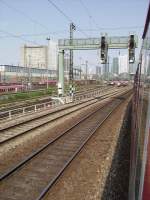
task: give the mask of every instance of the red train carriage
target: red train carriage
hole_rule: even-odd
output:
[[[0,88],[0,93],[16,92],[20,91],[24,91],[25,90],[25,86],[23,85],[1,85]]]
[[[150,69],[150,4],[149,7],[146,21],[143,35],[142,39],[143,39],[142,47],[138,66],[134,81],[134,93],[132,109],[132,122],[131,143],[131,154],[130,173],[129,196],[128,200],[150,200],[150,89],[149,85]]]

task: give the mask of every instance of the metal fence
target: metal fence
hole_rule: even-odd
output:
[[[11,110],[3,112],[0,112],[0,117],[1,121],[3,119],[10,119],[24,115],[31,113],[32,113],[44,110],[48,108],[49,109],[53,108],[61,104],[60,103],[59,101],[51,101],[44,103],[40,104],[36,104],[31,106],[24,107]]]
[[[43,111],[49,109],[55,108],[61,105],[63,105],[62,101],[59,101],[59,99],[54,99],[56,100],[51,100],[51,101],[39,104],[37,104],[20,108],[14,109],[8,111],[0,112],[0,120],[2,120],[1,122],[5,119],[12,119],[17,118],[24,115],[36,113],[35,112]],[[72,96],[65,97],[63,100],[64,102],[64,104],[74,102],[81,101],[86,99],[91,98],[98,96],[103,93],[103,90],[99,89],[98,90],[90,92],[89,92],[86,94],[80,94]]]

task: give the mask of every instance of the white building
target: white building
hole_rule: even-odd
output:
[[[27,67],[34,68],[46,69],[48,64],[47,53],[48,49],[47,51],[47,46],[29,46],[23,45],[25,46],[21,47],[21,66]]]
[[[58,43],[51,40],[49,40],[48,45],[48,68],[52,70],[57,70],[58,60]]]
[[[119,58],[119,74],[122,73],[128,73],[129,71],[128,58],[128,56],[126,55],[120,55]]]
[[[48,46],[44,45],[38,46],[29,46],[25,45],[22,47],[21,48],[21,65],[26,67],[35,68],[44,69],[57,70],[58,52],[58,46],[56,42],[49,40],[48,42]]]

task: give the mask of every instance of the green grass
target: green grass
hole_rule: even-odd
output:
[[[56,88],[47,88],[49,89],[42,90],[32,91],[24,92],[20,92],[13,94],[7,94],[8,99],[7,97],[7,99],[0,100],[0,104],[8,103],[13,102],[25,100],[34,99],[41,97],[43,97],[49,95],[53,95],[51,94],[56,93]]]

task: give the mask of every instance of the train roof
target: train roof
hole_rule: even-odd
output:
[[[150,2],[149,5],[147,15],[145,24],[143,33],[142,38],[144,39],[148,30],[149,25],[150,21]]]
[[[21,88],[25,86],[22,85],[1,85],[0,88],[1,89],[14,88]]]

